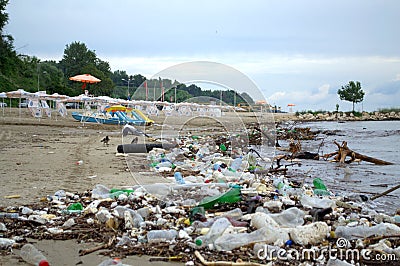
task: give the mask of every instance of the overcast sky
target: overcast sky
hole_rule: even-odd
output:
[[[281,106],[287,110],[287,104],[292,103],[296,104],[295,110],[334,110],[337,102],[342,110],[351,110],[351,103],[339,101],[336,91],[351,80],[360,81],[366,94],[363,104],[356,107],[371,111],[379,108],[400,106],[400,1],[376,0],[342,1],[338,0],[324,1],[287,1],[283,0],[269,1],[234,1],[144,0],[140,1],[106,0],[11,0],[7,8],[10,20],[5,30],[14,37],[14,44],[17,52],[45,59],[61,60],[66,45],[76,41],[85,43],[89,49],[94,50],[99,58],[110,63],[112,70],[126,70],[128,74],[141,74],[149,78],[166,68],[182,63],[193,61],[210,61],[224,64],[245,74],[255,83],[269,102]]]

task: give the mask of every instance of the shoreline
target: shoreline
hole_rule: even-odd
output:
[[[146,154],[132,154],[126,157],[119,157],[115,155],[117,145],[132,139],[121,139],[121,126],[95,124],[87,123],[83,124],[75,120],[70,116],[65,119],[46,118],[39,120],[30,116],[26,109],[19,115],[19,110],[15,109],[10,116],[0,117],[1,132],[0,149],[2,156],[0,160],[0,177],[4,186],[0,189],[1,207],[5,209],[9,206],[17,207],[38,205],[48,195],[52,195],[60,189],[73,193],[92,190],[96,184],[102,184],[110,188],[134,185],[138,179],[141,185],[145,182],[154,183],[164,180],[162,176],[156,176],[147,164]],[[79,256],[79,250],[90,248],[100,244],[96,242],[81,242],[75,239],[71,240],[35,240],[34,244],[44,251],[49,260],[54,262],[58,265],[70,265],[74,264],[91,265],[96,265],[105,259],[99,251],[83,256]],[[188,124],[193,134],[214,133],[222,128],[212,124],[212,120],[201,119]],[[0,252],[0,265],[27,265],[19,261],[18,248],[12,253]],[[134,265],[140,264],[144,266],[155,265],[147,257],[138,255],[128,257],[122,261]],[[295,114],[273,114],[274,122],[287,121],[301,121],[296,119]],[[252,113],[241,113],[240,117],[243,123],[254,123],[258,118]],[[179,122],[180,117],[170,117],[160,116],[155,118],[157,124],[164,122]],[[159,135],[163,128],[155,125],[146,128],[146,133],[154,136]],[[111,142],[108,147],[99,141],[106,135],[110,136]],[[220,120],[234,121],[238,118],[230,114],[225,114]],[[157,262],[158,265],[183,265],[183,263],[173,263]],[[18,194],[19,198],[4,198]],[[321,122],[324,120],[315,120],[310,122]],[[77,164],[82,159],[83,164]]]

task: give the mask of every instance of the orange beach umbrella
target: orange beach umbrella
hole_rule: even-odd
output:
[[[69,78],[70,80],[74,81],[83,82],[82,89],[86,89],[85,88],[88,83],[91,84],[100,82],[101,80],[89,74],[80,74],[82,75],[77,75]]]

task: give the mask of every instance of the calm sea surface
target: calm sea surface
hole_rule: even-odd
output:
[[[326,154],[336,151],[337,147],[333,142],[335,139],[340,145],[342,141],[347,141],[349,148],[361,154],[387,161],[394,163],[394,165],[377,165],[366,162],[356,163],[352,163],[344,166],[339,164],[325,161],[303,160],[300,167],[293,167],[293,171],[299,173],[306,173],[306,182],[311,184],[313,178],[319,177],[322,178],[329,189],[338,194],[361,194],[369,197],[382,192],[396,185],[400,184],[400,121],[365,121],[361,122],[347,122],[343,123],[331,122],[318,122],[298,124],[295,127],[310,127],[312,130],[333,131],[334,135],[326,134],[319,134],[317,140],[309,141],[302,141],[302,151],[317,152],[320,146],[319,154]],[[367,205],[374,209],[391,213],[400,207],[400,189],[373,201],[368,201]]]

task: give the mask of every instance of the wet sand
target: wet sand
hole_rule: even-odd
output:
[[[136,185],[138,183],[164,182],[163,178],[151,172],[145,161],[146,154],[131,154],[127,157],[116,157],[116,145],[130,142],[133,136],[123,139],[121,135],[121,126],[81,123],[74,121],[72,117],[64,118],[57,117],[38,119],[31,117],[27,109],[5,109],[4,116],[0,115],[0,177],[2,184],[0,189],[1,207],[14,206],[21,206],[38,202],[44,197],[62,189],[69,192],[81,192],[92,189],[97,184],[102,184],[110,188]],[[75,240],[65,241],[54,241],[46,240],[35,243],[55,265],[96,265],[105,259],[96,252],[85,256],[78,256],[78,250],[88,247],[83,244],[78,244]],[[200,133],[223,130],[218,120],[223,120],[230,124],[239,120],[237,115],[225,114],[221,119],[204,119],[185,121],[185,125],[194,133]],[[182,127],[182,119],[178,117],[168,117],[160,116],[154,118],[156,126],[146,127],[146,133],[152,136],[157,136],[168,131],[177,133],[175,124]],[[0,256],[0,265],[25,265],[19,259],[18,255],[12,255]],[[147,258],[132,257],[122,261],[125,263],[135,265],[156,265],[161,263],[148,262]],[[239,113],[241,122],[247,123],[257,121],[252,113]],[[111,138],[110,143],[107,147],[101,141],[107,135]],[[276,117],[280,119],[290,119],[291,115]],[[168,129],[161,125],[169,124]],[[77,164],[81,159],[84,164]]]

